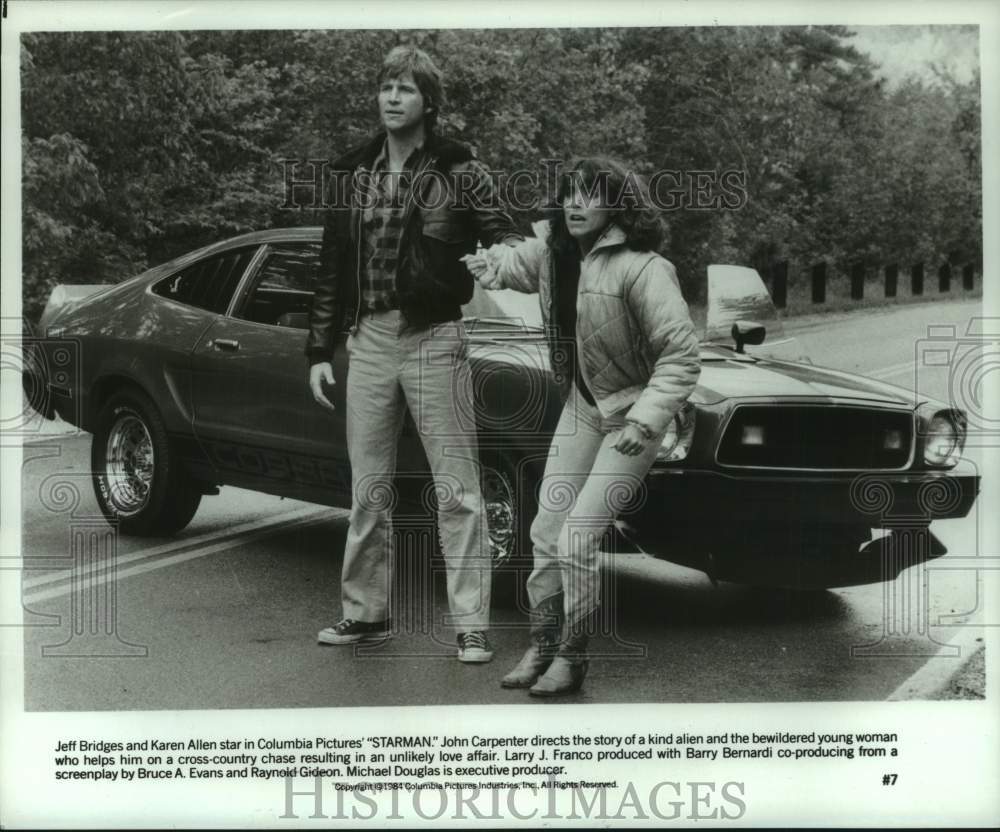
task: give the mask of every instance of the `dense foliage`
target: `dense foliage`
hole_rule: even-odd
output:
[[[449,102],[441,117],[442,131],[471,141],[492,169],[540,171],[539,161],[595,152],[619,157],[645,171],[741,171],[747,200],[739,210],[679,208],[667,214],[672,236],[667,252],[694,297],[707,262],[739,262],[765,266],[778,257],[792,260],[794,276],[822,257],[843,270],[851,264],[981,257],[979,82],[959,83],[947,76],[888,87],[868,58],[851,47],[849,33],[839,27],[568,30],[316,31],[35,33],[22,38],[23,274],[25,314],[36,316],[53,284],[116,281],[201,244],[251,229],[316,222],[313,211],[284,209],[282,158],[334,158],[377,128],[373,91],[381,54],[396,42],[415,42],[434,54],[445,72]]]

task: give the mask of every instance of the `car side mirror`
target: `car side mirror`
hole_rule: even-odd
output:
[[[766,334],[766,330],[765,326],[759,323],[748,321],[737,321],[732,324],[731,334],[735,344],[735,351],[741,354],[745,352],[744,346],[748,344],[754,346],[759,345],[764,342]]]

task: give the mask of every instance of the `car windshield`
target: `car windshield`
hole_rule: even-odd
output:
[[[752,357],[763,357],[812,363],[796,339],[787,335],[766,286],[755,269],[728,265],[711,265],[708,269],[708,302],[702,334],[702,344],[734,346],[733,327],[737,322],[762,324],[766,331],[764,341],[758,345],[746,344],[745,353]]]
[[[753,269],[738,266],[722,265],[711,265],[708,269],[708,301],[704,326],[703,341],[713,343],[732,343],[732,325],[738,321],[763,324],[767,331],[765,343],[784,338],[784,330],[774,304],[759,274]]]

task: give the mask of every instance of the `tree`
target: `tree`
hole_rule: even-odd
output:
[[[690,191],[695,171],[739,171],[747,199],[741,204],[704,209],[688,204],[668,213],[672,241],[665,253],[674,261],[689,299],[700,297],[707,263],[729,261],[765,268],[780,257],[806,265],[823,258],[840,265],[960,252],[963,257],[981,256],[979,81],[960,83],[946,72],[889,89],[870,60],[852,47],[846,28],[814,27],[262,31],[30,33],[22,37],[22,121],[25,312],[36,315],[54,283],[116,281],[204,243],[252,229],[316,222],[315,212],[283,210],[283,159],[334,159],[378,129],[375,89],[381,58],[396,43],[413,43],[433,53],[445,74],[447,97],[439,129],[474,145],[490,167],[508,173],[525,169],[540,179],[537,186],[522,178],[515,194],[519,204],[549,197],[540,162],[609,154],[648,174],[664,168],[689,173],[679,184]],[[539,214],[520,211],[524,225]]]

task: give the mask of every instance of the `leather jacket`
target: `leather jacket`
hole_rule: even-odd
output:
[[[468,146],[430,134],[414,173],[414,194],[404,208],[396,286],[400,310],[409,328],[418,329],[461,318],[461,308],[473,295],[474,279],[460,258],[475,251],[479,240],[486,246],[523,239],[510,216],[501,208],[488,175]],[[331,360],[336,334],[344,330],[355,331],[359,322],[362,274],[361,251],[361,183],[386,142],[384,132],[334,162],[325,201],[326,209],[318,278],[311,311],[306,350],[310,363]]]

